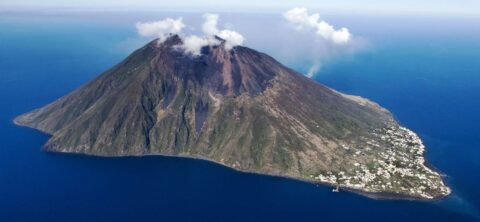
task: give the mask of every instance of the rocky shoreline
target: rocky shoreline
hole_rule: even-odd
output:
[[[110,156],[86,153],[78,153],[66,152],[51,150],[42,150],[45,152],[62,155],[77,155],[90,157],[103,158],[139,158],[149,156],[155,156],[173,158],[181,158],[197,160],[204,161],[219,165],[239,172],[259,175],[283,178],[300,181],[311,184],[319,185],[334,188],[338,185],[336,184],[318,181],[306,178],[301,178],[290,176],[281,175],[262,172],[251,171],[239,169],[216,160],[209,159],[201,156],[190,155],[186,155],[156,154],[129,155],[119,156]],[[420,201],[435,201],[440,200],[447,197],[448,195],[432,198],[425,198],[413,197],[408,195],[396,193],[382,192],[370,192],[362,190],[343,186],[339,186],[339,191],[345,191],[349,192],[370,198],[378,200],[397,200]],[[51,136],[51,135],[41,130],[33,129],[38,131],[47,135]],[[24,126],[14,121],[14,124],[24,127]]]

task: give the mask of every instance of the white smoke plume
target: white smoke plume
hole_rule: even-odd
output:
[[[190,35],[192,36],[185,37],[183,40],[183,45],[179,48],[183,49],[186,53],[189,53],[195,56],[201,55],[201,48],[209,44],[209,40],[205,38],[199,37],[195,35]]]
[[[208,13],[203,15],[204,21],[204,22],[202,25],[202,31],[205,35],[209,36],[213,36],[217,34],[219,31],[217,27],[218,25],[219,16],[216,14],[215,14]]]
[[[319,14],[317,13],[309,15],[307,8],[294,8],[287,11],[284,15],[285,19],[292,24],[299,30],[312,30],[319,36],[336,44],[347,44],[352,39],[352,35],[347,28],[341,28],[337,30],[331,25],[325,21],[321,20]]]
[[[321,66],[320,62],[317,60],[318,61],[314,61],[313,65],[310,67],[308,71],[305,75],[310,78],[311,78],[320,70]]]
[[[152,37],[159,38],[159,42],[163,42],[169,35],[174,34],[180,34],[185,26],[183,22],[181,17],[177,19],[167,18],[162,20],[143,23],[139,21],[136,26],[139,35],[146,37]]]
[[[313,39],[309,40],[315,44],[309,44],[311,48],[305,49],[304,55],[308,56],[311,63],[310,68],[306,71],[305,75],[310,78],[319,72],[324,62],[339,55],[350,54],[361,48],[364,43],[361,38],[354,38],[348,29],[344,27],[336,29],[326,21],[322,20],[319,13],[311,13],[310,15],[306,8],[299,7],[288,10],[282,15],[289,25],[294,27],[300,34],[305,33]]]
[[[236,46],[241,45],[242,45],[245,39],[241,34],[235,31],[224,29],[226,30],[221,30],[217,35],[221,38],[225,40],[225,47],[226,49],[230,49]]]
[[[202,30],[204,34],[205,34],[207,38],[214,38],[214,36],[217,36],[225,40],[225,45],[226,49],[230,49],[238,45],[242,45],[245,39],[241,34],[235,31],[227,29],[220,30],[218,29],[218,25],[219,15],[215,14],[208,13],[203,15],[205,21],[202,26]]]
[[[227,29],[219,30],[218,25],[219,15],[208,13],[203,15],[204,21],[202,28],[203,36],[191,35],[184,35],[181,30],[186,27],[181,18],[176,19],[168,18],[158,21],[143,23],[139,22],[135,25],[140,36],[159,38],[160,43],[164,41],[170,34],[178,34],[183,40],[183,44],[178,47],[187,53],[196,56],[201,55],[201,48],[208,45],[217,45],[221,42],[214,37],[217,36],[225,40],[225,48],[229,50],[238,45],[242,45],[245,39],[241,34],[235,31]]]
[[[183,38],[183,44],[178,48],[183,49],[185,53],[190,54],[194,56],[198,56],[201,55],[201,51],[202,47],[210,45],[212,46],[220,44],[220,42],[216,39],[203,36],[202,37],[195,35],[191,35]]]

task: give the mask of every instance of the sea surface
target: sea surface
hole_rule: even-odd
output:
[[[242,173],[207,161],[170,157],[104,158],[41,152],[41,147],[50,137],[32,129],[16,126],[11,122],[15,116],[47,104],[87,82],[128,55],[131,51],[149,41],[136,36],[134,25],[136,20],[162,18],[161,14],[130,15],[101,13],[25,13],[1,12],[0,17],[0,221],[263,221],[480,221],[480,32],[473,27],[480,27],[478,20],[455,18],[348,17],[330,16],[332,23],[348,26],[354,34],[367,42],[361,49],[346,55],[335,55],[327,58],[313,79],[341,91],[369,98],[389,109],[402,124],[418,133],[427,147],[426,157],[431,164],[446,175],[445,180],[453,190],[452,195],[439,201],[427,202],[400,200],[376,200],[348,192],[335,193],[328,187],[282,178]],[[249,21],[261,18],[275,25],[262,30],[257,23],[249,23],[254,32],[248,32],[248,24],[236,25],[247,37],[246,45],[268,53],[295,69],[304,72],[312,65],[304,60],[282,56],[278,46],[289,47],[273,38],[268,38],[269,28],[275,29],[281,26],[280,18],[270,15],[224,15],[231,22]],[[184,15],[186,20],[194,20],[195,15]]]

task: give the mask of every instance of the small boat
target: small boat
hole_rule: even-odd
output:
[[[332,192],[339,192],[339,187],[337,184],[336,188],[332,189]]]

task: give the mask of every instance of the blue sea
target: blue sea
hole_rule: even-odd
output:
[[[360,16],[326,16],[335,24],[349,27],[352,33],[364,39],[366,43],[359,51],[327,58],[313,79],[341,91],[370,98],[390,110],[401,123],[418,133],[427,147],[426,157],[431,164],[446,175],[445,180],[453,190],[453,194],[442,200],[427,202],[400,200],[375,200],[348,192],[332,193],[331,188],[283,178],[242,173],[207,161],[170,157],[103,158],[42,152],[41,147],[50,137],[35,130],[14,125],[11,120],[18,115],[44,105],[82,85],[119,61],[135,49],[148,41],[137,36],[134,25],[136,21],[163,18],[163,13],[130,14],[126,13],[74,12],[70,13],[52,12],[31,13],[1,12],[0,17],[0,221],[362,221],[480,221],[480,69],[480,20],[464,18],[416,18]],[[295,51],[279,39],[289,39],[288,33],[275,32],[282,29],[279,15],[232,14],[222,16],[237,27],[247,38],[246,45],[267,52],[285,64],[302,72],[307,71],[310,64],[302,58],[285,56],[284,52]],[[195,22],[199,15],[186,13],[185,20]],[[266,29],[259,28],[258,18],[270,24]],[[268,37],[269,33],[278,34],[278,39]]]

